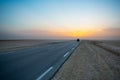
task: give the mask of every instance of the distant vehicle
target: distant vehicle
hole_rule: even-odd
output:
[[[79,39],[75,40],[78,42],[81,40]]]

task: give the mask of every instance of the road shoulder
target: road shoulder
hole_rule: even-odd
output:
[[[63,65],[53,78],[52,80],[119,80],[120,76],[119,78],[120,70],[120,62],[119,64],[120,58],[117,56],[113,55],[109,52],[103,49],[91,44],[89,41],[83,41],[77,48],[70,57]]]

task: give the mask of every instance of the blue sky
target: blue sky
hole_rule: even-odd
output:
[[[75,38],[75,36],[73,38],[73,35],[77,35],[76,37],[85,38],[87,39],[92,38],[92,39],[97,38],[101,38],[103,39],[107,37],[108,38],[119,37],[118,29],[120,28],[120,23],[119,25],[120,19],[120,0],[0,0],[0,12],[1,10],[0,17],[0,26],[1,38],[43,38],[50,39],[48,38],[59,39],[59,38],[62,39],[62,38],[67,39]],[[83,37],[81,33],[83,33],[85,34],[89,32],[91,33],[97,31],[98,36],[94,35]],[[115,30],[116,28],[118,32],[116,33],[112,30]],[[98,31],[102,31],[105,33],[103,34],[99,34],[102,33]],[[7,35],[7,37],[3,37],[3,35]],[[65,37],[63,33],[67,34],[66,35]],[[106,29],[107,31],[107,32],[105,31]],[[58,36],[55,35],[58,34]]]

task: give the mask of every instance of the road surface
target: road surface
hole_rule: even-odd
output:
[[[0,53],[0,80],[46,80],[52,77],[52,76],[57,70],[60,66],[68,57],[77,46],[79,43],[80,42],[72,41],[67,41],[69,42],[65,42],[54,44],[50,44],[38,47],[26,49],[14,51],[8,52]]]

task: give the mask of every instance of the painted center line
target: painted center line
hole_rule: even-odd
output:
[[[70,53],[68,52],[63,56],[65,57]]]
[[[74,49],[73,47],[72,50]]]
[[[41,80],[47,73],[53,69],[53,67],[50,67],[50,68],[46,70],[43,74],[36,79],[37,80]]]

